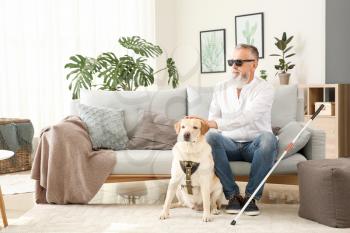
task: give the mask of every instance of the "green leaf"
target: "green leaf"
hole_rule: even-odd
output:
[[[282,55],[276,54],[272,54],[269,56],[280,56]]]
[[[68,80],[70,76],[79,72],[79,69],[76,69],[72,71],[68,74],[67,73],[66,79]]]
[[[283,42],[282,41],[278,41],[278,42],[274,44],[276,45],[278,49],[283,50],[282,47],[283,45],[282,44]]]
[[[288,69],[292,69],[296,66],[294,64],[289,66],[288,65]]]
[[[282,44],[281,49],[283,51],[286,49],[287,45],[285,41],[282,41],[281,44]]]
[[[77,64],[69,63],[65,65],[64,68],[79,68],[79,66]]]
[[[118,40],[119,43],[124,47],[132,50],[137,54],[139,54],[146,57],[157,57],[162,54],[162,49],[158,46],[146,41],[147,40],[142,39],[138,36],[134,36],[132,37],[123,37]]]
[[[167,61],[167,66],[169,78],[168,79],[168,85],[171,81],[172,84],[172,87],[175,88],[179,85],[179,75],[177,69],[175,65],[175,61],[171,58],[168,58]]]
[[[291,43],[291,39],[292,40],[294,36],[292,36],[288,38],[286,42],[288,44],[290,41]]]
[[[284,53],[287,53],[291,48],[292,50],[293,46],[292,46],[288,47],[288,48],[284,50]]]
[[[71,70],[67,75],[65,79],[70,80],[69,89],[72,90],[73,88],[72,94],[72,98],[75,99],[80,97],[80,90],[81,88],[90,89],[93,78],[93,74],[97,71],[98,71],[98,66],[96,63],[95,59],[87,57],[78,54],[74,56],[72,56],[69,58],[72,62],[65,65],[65,68],[71,69]]]
[[[297,54],[293,53],[288,55],[285,57],[287,58],[291,57]]]
[[[286,32],[283,32],[282,39],[284,41],[288,40],[287,39],[287,37]]]

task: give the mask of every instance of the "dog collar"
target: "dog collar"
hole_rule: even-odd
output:
[[[182,169],[186,176],[186,185],[188,194],[192,195],[193,194],[192,190],[191,175],[196,172],[200,164],[200,163],[195,162],[191,161],[179,161]]]

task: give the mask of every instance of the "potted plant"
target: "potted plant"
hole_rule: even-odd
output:
[[[103,53],[96,58],[87,57],[80,54],[70,57],[70,62],[64,66],[71,71],[67,74],[66,79],[71,81],[69,85],[69,90],[73,90],[72,99],[78,99],[80,96],[80,88],[91,89],[91,87],[99,87],[99,89],[112,91],[119,90],[135,90],[140,86],[148,86],[154,84],[154,75],[162,71],[167,70],[168,72],[168,84],[171,84],[173,88],[177,87],[179,83],[178,71],[172,58],[168,58],[166,67],[164,67],[156,71],[148,64],[148,58],[154,58],[160,56],[162,53],[162,49],[158,46],[148,42],[145,40],[137,36],[131,37],[122,37],[118,40],[119,44],[125,48],[134,52],[134,57],[128,54],[118,57],[112,52],[107,52]]]
[[[267,74],[266,70],[262,69],[261,71],[260,69],[260,78],[264,79],[265,81],[267,78]]]
[[[276,70],[277,70],[276,75],[278,74],[280,79],[280,84],[288,84],[289,82],[290,73],[288,73],[288,70],[294,69],[295,65],[290,62],[287,62],[286,59],[291,57],[295,55],[295,53],[291,53],[290,50],[294,47],[292,46],[288,46],[288,44],[292,41],[293,37],[294,36],[290,36],[288,39],[286,32],[283,32],[282,38],[280,39],[275,37],[276,41],[275,45],[281,52],[281,54],[272,54],[269,56],[275,56],[280,57],[279,60],[279,64],[278,64],[274,66]],[[289,53],[289,54],[286,53],[290,52]]]

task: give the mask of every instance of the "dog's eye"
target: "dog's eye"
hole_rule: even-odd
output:
[[[196,126],[192,127],[195,129],[198,129],[198,127]]]
[[[183,128],[185,128],[185,126],[180,127]]]

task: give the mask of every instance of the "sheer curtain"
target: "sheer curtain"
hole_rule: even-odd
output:
[[[14,117],[28,118],[32,120],[37,136],[41,128],[55,123],[67,115],[69,111],[71,93],[68,89],[68,81],[64,78],[69,71],[64,69],[64,65],[69,62],[69,57],[76,54],[80,54],[93,57],[103,52],[108,51],[120,52],[117,40],[122,36],[138,35],[152,42],[155,41],[154,0],[0,0],[0,117]]]

